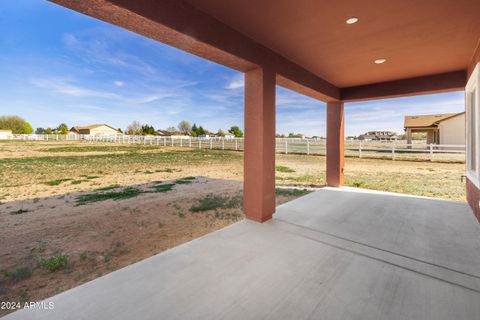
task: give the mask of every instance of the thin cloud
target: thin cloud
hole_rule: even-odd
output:
[[[55,79],[35,79],[31,79],[31,84],[39,88],[46,89],[53,92],[59,93],[76,97],[90,97],[113,98],[118,98],[119,96],[114,93],[95,90],[89,89],[74,85],[69,80]]]
[[[233,77],[226,86],[225,88],[230,90],[234,90],[242,88],[244,88],[244,74],[242,73],[243,74],[239,74]]]

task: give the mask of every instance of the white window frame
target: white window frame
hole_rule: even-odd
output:
[[[480,128],[479,130],[480,121],[480,63],[478,63],[475,68],[470,77],[465,88],[466,118],[466,177],[478,188],[480,188],[480,172],[479,168],[480,164]],[[470,147],[471,143],[471,136],[475,136],[475,141],[476,145],[474,158],[476,159],[475,170],[470,169],[471,165],[472,151]],[[472,93],[475,92],[475,112],[474,126],[471,125],[471,111]]]

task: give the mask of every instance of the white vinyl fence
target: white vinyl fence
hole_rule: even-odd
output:
[[[345,144],[345,155],[351,157],[369,158],[374,157],[395,160],[413,160],[446,161],[465,162],[465,145],[441,145],[421,143],[408,144],[404,141],[386,142],[368,142],[347,140]],[[22,140],[69,141],[104,142],[124,144],[139,144],[157,146],[186,147],[190,148],[232,150],[242,151],[244,147],[244,138],[195,138],[191,137],[135,136],[128,135],[108,136],[70,135],[34,135],[13,135],[10,139]],[[326,139],[276,138],[276,153],[291,154],[326,155]]]

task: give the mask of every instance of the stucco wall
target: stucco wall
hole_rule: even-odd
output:
[[[113,129],[106,126],[101,126],[90,130],[90,134],[93,135],[117,135],[118,133],[117,131]]]
[[[440,122],[439,126],[440,140],[440,144],[459,145],[465,145],[466,141],[465,120],[465,114],[464,114],[448,119],[444,121]]]
[[[0,139],[8,139],[12,137],[12,136],[11,132],[0,132]]]

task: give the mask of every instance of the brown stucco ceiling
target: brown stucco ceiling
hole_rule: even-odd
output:
[[[480,37],[480,0],[404,0],[400,1],[384,0],[268,0],[256,1],[234,0],[185,0],[190,4],[317,75],[339,87],[349,87],[467,69]],[[359,22],[348,26],[344,21],[351,16],[359,17]],[[387,62],[378,66],[372,62],[378,58],[386,58]]]

